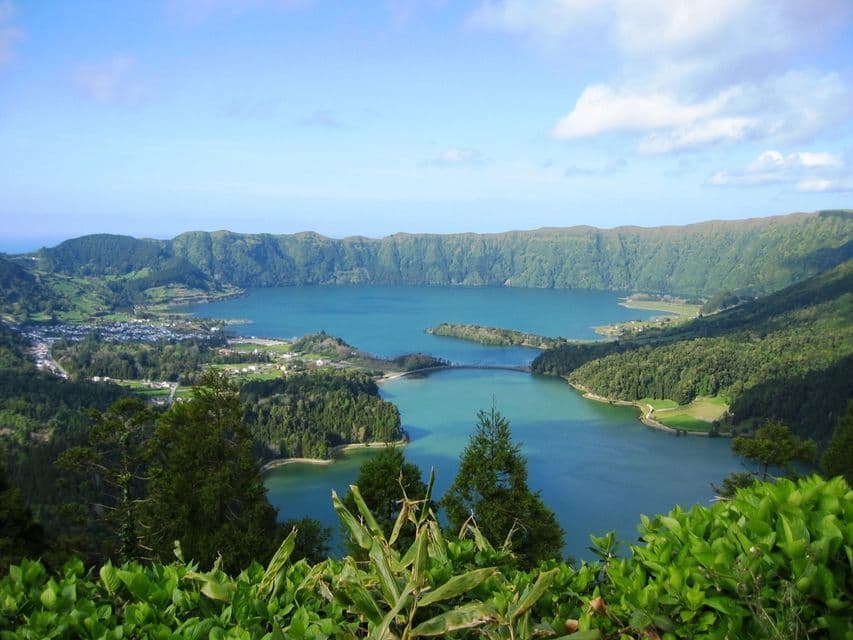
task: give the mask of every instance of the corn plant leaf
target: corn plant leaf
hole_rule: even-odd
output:
[[[427,528],[423,527],[419,527],[416,536],[416,551],[412,569],[412,578],[418,586],[424,585],[424,575],[429,555],[428,550],[428,545],[429,541]]]
[[[373,539],[370,533],[355,517],[346,507],[333,489],[332,494],[333,506],[339,517],[349,531],[352,536],[354,541],[362,548],[366,550],[370,549],[373,543]]]
[[[352,608],[354,612],[363,616],[373,624],[377,625],[381,624],[383,617],[382,612],[373,598],[363,585],[356,583],[351,583],[344,586],[344,591],[351,604]]]
[[[441,614],[423,622],[414,628],[409,635],[410,637],[433,636],[444,636],[453,631],[463,629],[473,628],[484,624],[497,618],[498,614],[493,608],[484,603],[477,602],[468,604]]]
[[[400,597],[399,586],[395,579],[388,559],[379,541],[374,540],[369,553],[369,556],[378,575],[381,589],[384,597],[390,606],[395,606]]]
[[[357,485],[350,485],[349,487],[357,508],[368,528],[373,535],[378,538],[384,540],[384,533],[361,495]]]
[[[384,640],[390,637],[390,628],[396,618],[402,610],[410,604],[415,585],[413,582],[409,582],[404,588],[396,603],[391,609],[383,618],[381,622],[370,631],[369,638],[372,640]]]
[[[512,618],[519,616],[529,609],[534,606],[551,585],[559,572],[558,567],[551,570],[540,574],[534,584],[526,589],[522,595],[517,605],[511,613]]]
[[[398,515],[391,533],[388,539],[389,546],[392,546],[397,540],[403,527],[407,522],[410,511],[409,503],[408,500],[403,500],[400,512]]]
[[[295,547],[297,532],[296,528],[293,528],[274,555],[270,561],[259,586],[260,593],[267,593],[275,578],[287,562]]]
[[[418,525],[423,524],[427,519],[429,515],[432,493],[435,482],[435,470],[433,467],[430,472],[430,476],[423,502],[419,519],[418,520]]]
[[[470,571],[464,574],[453,577],[439,587],[432,591],[427,592],[419,600],[420,605],[427,606],[440,601],[447,600],[468,592],[479,586],[482,582],[495,573],[496,568],[492,567]]]
[[[430,542],[430,556],[440,561],[445,561],[447,558],[447,549],[444,537],[439,524],[436,520],[429,520]]]

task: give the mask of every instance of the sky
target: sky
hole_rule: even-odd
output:
[[[192,0],[98,1],[0,0],[0,251],[26,251],[71,237],[103,232],[165,238],[190,230],[286,233],[311,230],[333,237],[379,237],[397,232],[492,232],[548,226],[653,226],[853,207],[853,3],[849,0],[717,0],[713,2],[658,0]]]

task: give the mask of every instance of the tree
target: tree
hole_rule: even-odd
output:
[[[286,534],[295,528],[297,532],[294,548],[290,556],[291,563],[304,558],[311,564],[318,564],[330,556],[329,541],[332,531],[329,527],[324,527],[320,521],[306,516],[298,519],[288,519],[280,524],[281,531]]]
[[[103,513],[103,518],[118,544],[118,554],[122,563],[139,558],[142,550],[139,545],[138,505],[144,498],[144,485],[150,454],[149,442],[153,432],[153,416],[140,398],[122,398],[111,405],[106,412],[92,411],[93,424],[88,433],[89,445],[72,447],[61,454],[56,463],[59,468],[84,474],[88,488],[85,494],[98,502],[84,509],[85,513]]]
[[[481,410],[478,414],[478,425],[462,455],[459,470],[454,482],[442,500],[450,525],[458,530],[471,515],[485,536],[494,543],[499,544],[506,541],[510,549],[517,555],[522,566],[532,567],[542,560],[558,557],[562,551],[564,533],[552,511],[544,505],[538,492],[532,492],[527,483],[527,463],[518,445],[511,443],[510,422],[493,407],[489,412]]]
[[[423,481],[421,471],[418,466],[405,460],[402,450],[392,446],[387,446],[375,456],[363,463],[355,484],[386,537],[390,536],[405,494],[411,500],[422,500],[427,493],[427,486]],[[411,523],[406,523],[400,534],[400,548],[407,548],[414,538],[415,528]],[[358,512],[352,492],[348,491],[342,501],[353,514]],[[361,548],[354,544],[349,544],[349,551],[356,556],[361,553]]]
[[[839,419],[838,424],[828,445],[821,459],[821,464],[825,474],[829,476],[842,475],[852,487],[853,485],[853,400],[847,404],[847,410]]]
[[[758,429],[753,437],[737,437],[732,442],[732,452],[759,464],[761,471],[762,480],[769,480],[769,466],[776,466],[787,470],[791,462],[796,461],[808,462],[814,460],[816,449],[815,443],[810,440],[803,440],[793,434],[789,427],[775,420],[768,420]]]
[[[178,540],[185,557],[209,567],[221,554],[224,568],[234,570],[246,566],[253,560],[265,563],[280,543],[281,533],[276,521],[276,511],[268,502],[258,463],[251,453],[251,435],[245,422],[237,388],[224,374],[211,369],[203,375],[190,402],[174,404],[159,420],[155,440],[157,455],[152,468],[146,514],[146,537],[155,556],[168,558]]]
[[[18,489],[8,485],[5,468],[0,464],[0,575],[5,574],[11,564],[15,564],[25,557],[33,558],[46,550],[43,528],[34,521],[31,511],[25,504]]]

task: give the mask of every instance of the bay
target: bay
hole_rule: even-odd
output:
[[[389,381],[381,386],[382,397],[396,404],[411,441],[405,455],[427,474],[432,467],[437,471],[436,494],[440,496],[455,477],[459,457],[475,427],[477,411],[494,405],[511,420],[513,436],[528,459],[529,484],[555,512],[566,533],[565,553],[588,558],[588,536],[614,529],[622,542],[635,542],[640,514],[667,513],[677,504],[687,507],[712,500],[711,484],[739,467],[726,439],[680,438],[644,427],[637,419],[637,410],[585,400],[562,380],[512,371],[469,369],[451,369]],[[250,323],[235,327],[241,334],[286,338],[322,330],[341,337],[356,347],[387,357],[420,350],[458,363],[490,366],[529,364],[538,351],[524,348],[489,347],[424,333],[425,328],[444,322],[473,323],[578,339],[596,338],[592,326],[648,317],[657,313],[619,306],[619,294],[611,292],[501,288],[433,287],[329,287],[280,288],[252,290],[245,297],[190,307],[191,312],[211,318],[243,318]],[[281,519],[311,515],[333,529],[333,547],[340,552],[340,533],[330,498],[332,488],[342,495],[357,476],[360,465],[377,451],[373,448],[351,451],[332,465],[291,464],[273,470],[264,477],[270,501],[278,508]]]

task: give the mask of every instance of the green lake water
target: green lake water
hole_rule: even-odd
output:
[[[510,371],[457,368],[383,383],[381,395],[396,404],[411,440],[405,455],[426,473],[436,469],[438,495],[449,486],[457,470],[458,458],[476,424],[476,412],[492,404],[511,420],[513,435],[528,459],[529,483],[555,511],[566,532],[566,553],[587,558],[588,535],[615,529],[623,542],[636,541],[639,515],[667,512],[675,505],[707,504],[712,497],[710,485],[741,466],[730,452],[728,439],[680,438],[644,427],[637,419],[637,410],[585,400],[562,380]],[[420,350],[461,363],[496,365],[528,363],[536,354],[535,350],[491,347],[424,334],[422,329],[440,322],[470,322],[575,338],[593,338],[592,326],[655,314],[618,306],[618,295],[608,292],[445,287],[299,287],[251,291],[246,297],[191,308],[194,313],[209,317],[250,319],[251,324],[236,327],[244,334],[286,338],[322,329],[368,351],[388,356]],[[334,529],[336,545],[340,536],[330,497],[332,488],[342,495],[357,476],[360,464],[375,452],[368,449],[350,452],[341,460],[329,466],[294,464],[273,470],[265,476],[270,500],[279,509],[281,519],[311,515]]]

